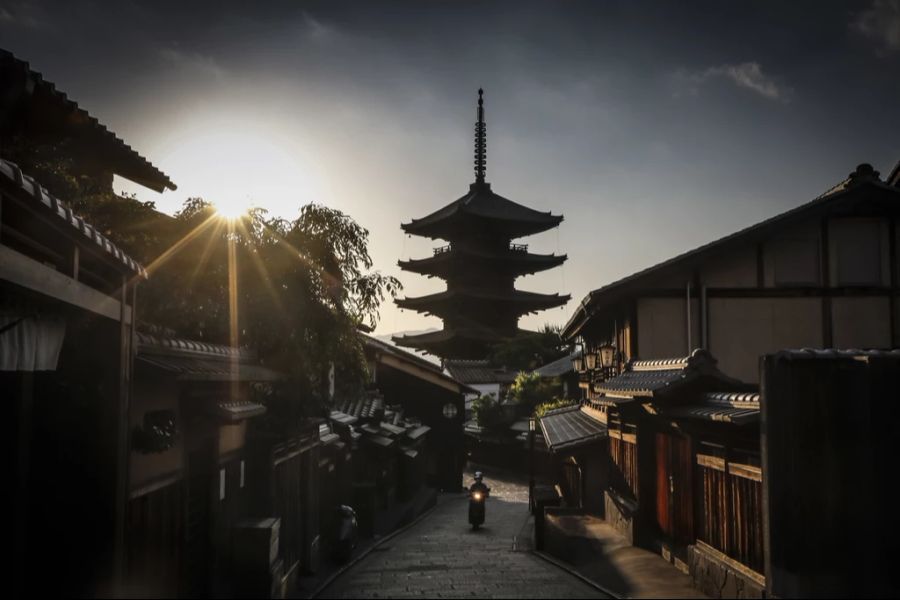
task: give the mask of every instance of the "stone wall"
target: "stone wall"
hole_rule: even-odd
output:
[[[711,598],[738,598],[757,599],[766,597],[765,586],[748,574],[744,573],[702,548],[693,545],[688,548],[689,571],[695,587]]]
[[[627,539],[629,544],[634,544],[634,531],[633,514],[614,497],[608,491],[604,493],[605,503],[605,520]]]

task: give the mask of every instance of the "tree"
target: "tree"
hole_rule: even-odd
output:
[[[333,364],[341,376],[339,386],[360,391],[366,378],[366,364],[357,328],[362,322],[375,326],[380,302],[398,292],[401,284],[394,278],[371,270],[372,262],[367,250],[368,232],[344,213],[318,204],[305,205],[293,221],[269,217],[265,210],[255,209],[237,221],[222,221],[207,202],[194,198],[175,216],[183,240],[172,244],[176,250],[149,265],[151,277],[142,296],[145,316],[154,322],[168,324],[184,336],[224,343],[236,343],[256,348],[268,364],[291,375],[308,398],[324,403],[328,372]]]
[[[536,406],[553,400],[559,395],[560,389],[558,382],[549,381],[532,372],[520,372],[510,387],[508,395],[521,409],[522,413],[532,414]]]
[[[140,327],[160,326],[179,336],[217,343],[232,343],[255,348],[266,363],[292,376],[292,395],[287,411],[295,416],[312,413],[324,400],[328,372],[333,364],[342,375],[338,384],[348,390],[361,390],[366,378],[366,364],[357,330],[358,324],[376,325],[379,303],[401,290],[399,281],[374,270],[368,250],[368,231],[342,212],[317,204],[304,205],[292,221],[270,217],[265,210],[255,209],[234,222],[218,217],[210,203],[200,198],[189,198],[174,218],[156,211],[154,204],[116,195],[102,179],[77,172],[70,140],[42,144],[19,138],[3,145],[3,156],[16,162],[29,174],[147,268],[151,278],[138,286],[137,312]]]
[[[522,332],[513,338],[494,345],[491,349],[489,360],[493,366],[526,371],[532,370],[568,354],[571,350],[570,345],[563,342],[560,333],[560,328],[546,323],[539,332]]]
[[[502,406],[494,394],[484,394],[477,397],[473,402],[472,408],[479,426],[486,430],[491,430],[504,429],[510,424],[506,420]]]

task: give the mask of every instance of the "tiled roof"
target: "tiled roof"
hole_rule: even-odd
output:
[[[338,411],[342,413],[366,421],[376,420],[380,422],[384,415],[385,409],[384,399],[380,395],[372,394],[366,394],[365,396],[346,400]]]
[[[690,356],[670,359],[635,361],[630,362],[621,374],[594,386],[595,391],[606,396],[630,398],[641,397],[654,397],[671,391],[686,383],[704,376],[717,380],[723,384],[741,385],[740,383],[727,377],[715,368],[715,361],[706,350],[697,349]]]
[[[0,182],[5,187],[13,188],[27,197],[35,207],[49,215],[54,215],[60,222],[67,223],[71,228],[72,233],[76,240],[80,240],[86,245],[96,246],[98,250],[108,255],[110,259],[120,263],[122,267],[145,278],[147,274],[144,268],[82,218],[78,216],[61,200],[50,194],[37,182],[31,177],[24,174],[16,164],[0,158]]]
[[[244,400],[237,401],[223,401],[216,404],[213,408],[213,412],[223,421],[230,423],[239,422],[260,415],[265,414],[267,410],[265,406],[260,404]]]
[[[900,358],[900,349],[884,350],[840,349],[817,349],[806,348],[802,349],[787,349],[776,352],[775,355],[783,358],[796,359],[807,359],[848,358],[852,359],[856,358],[875,357]]]
[[[245,349],[190,340],[152,336],[138,332],[137,337],[137,351],[136,358],[143,363],[176,374],[178,379],[194,381],[277,381],[286,378],[283,374],[257,363],[255,353]]]
[[[0,73],[10,77],[13,72],[24,74],[29,79],[25,87],[32,96],[39,90],[45,92],[49,98],[67,113],[66,123],[86,123],[98,137],[117,151],[127,160],[130,166],[117,174],[160,192],[164,189],[176,190],[176,186],[167,176],[75,102],[64,93],[56,89],[54,84],[44,79],[42,74],[32,69],[27,62],[17,58],[8,51],[0,49]]]
[[[738,425],[754,422],[758,422],[760,415],[760,397],[759,393],[723,392],[705,393],[702,398],[702,403],[663,409],[662,413],[668,417],[697,419],[730,423]]]
[[[551,452],[565,451],[604,439],[609,435],[605,424],[591,417],[578,406],[572,406],[549,411],[540,420],[541,431],[548,448]]]
[[[515,237],[520,237],[547,230],[556,226],[563,220],[562,216],[553,215],[549,212],[540,212],[504,198],[493,192],[488,183],[480,184],[471,184],[469,191],[466,195],[421,219],[416,219],[400,226],[408,233],[433,237],[439,237],[440,230],[445,223],[462,218],[470,217],[518,224]]]
[[[446,277],[446,273],[455,269],[465,268],[469,261],[476,260],[481,264],[488,265],[500,272],[519,274],[533,273],[549,269],[564,263],[567,259],[567,255],[546,255],[510,250],[503,252],[489,252],[451,245],[447,251],[438,252],[433,256],[422,259],[412,259],[404,261],[398,261],[398,265],[401,269],[427,275],[437,274],[442,277]]]
[[[581,349],[577,351],[549,363],[535,370],[539,376],[547,378],[558,377],[574,371],[572,360],[581,355]]]
[[[222,357],[236,357],[242,361],[252,361],[256,359],[256,353],[248,349],[193,340],[170,337],[165,337],[139,332],[137,334],[138,349],[143,352],[164,351],[168,353],[184,353]]]
[[[326,445],[335,443],[340,441],[340,436],[336,433],[334,433],[332,424],[329,422],[324,422],[319,425],[319,438],[322,443]]]
[[[476,360],[446,359],[443,366],[455,380],[468,384],[500,383],[504,384],[514,382],[518,372],[492,366],[488,360]]]
[[[486,302],[507,303],[515,305],[517,312],[533,311],[565,305],[572,297],[567,294],[562,295],[558,293],[548,294],[531,292],[515,289],[504,292],[497,292],[476,288],[446,290],[425,296],[401,298],[395,301],[398,307],[424,312],[438,314],[442,305],[455,311],[455,304],[463,300],[478,300]]]

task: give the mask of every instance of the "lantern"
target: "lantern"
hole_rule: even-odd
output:
[[[609,369],[614,366],[616,355],[616,348],[608,343],[599,348],[599,354],[601,366],[605,369]]]
[[[572,359],[572,364],[575,371],[580,373],[584,372],[584,360],[581,356],[577,356]]]

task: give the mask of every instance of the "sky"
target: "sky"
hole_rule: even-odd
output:
[[[465,194],[472,180],[473,131],[478,87],[485,89],[488,152],[487,179],[496,193],[533,208],[566,216],[560,228],[521,240],[535,252],[568,254],[565,266],[516,281],[521,290],[571,293],[569,305],[522,318],[520,326],[535,329],[546,323],[564,324],[588,291],[808,201],[867,161],[885,176],[900,157],[900,0],[837,2],[451,1],[161,2],[60,2],[0,0],[0,46],[25,60],[172,178],[179,189],[159,194],[118,179],[115,186],[174,214],[188,196],[232,206],[254,204],[289,219],[304,203],[317,202],[342,210],[368,229],[375,268],[400,278],[410,296],[443,290],[442,282],[398,270],[396,260],[428,256],[439,242],[405,236],[399,224],[424,216]],[[440,328],[440,321],[386,303],[376,333]]]

